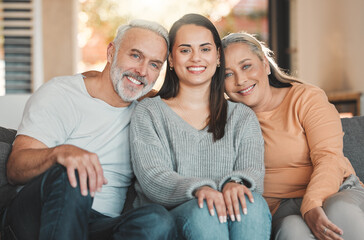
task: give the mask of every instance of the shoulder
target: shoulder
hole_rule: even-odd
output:
[[[29,99],[26,104],[25,111],[31,111],[37,109],[37,111],[41,110],[54,111],[56,112],[66,108],[67,107],[69,108],[71,102],[76,101],[74,98],[70,97],[74,91],[80,92],[80,83],[81,75],[77,79],[77,75],[73,76],[68,76],[56,77],[43,84],[40,88],[33,93]]]
[[[44,97],[51,97],[60,94],[66,94],[70,91],[67,91],[72,89],[72,90],[80,88],[82,76],[79,73],[78,75],[70,76],[63,76],[55,77],[50,80],[42,85],[42,86],[32,95],[37,97],[39,96]]]
[[[236,132],[234,133],[243,132],[243,136],[244,135],[250,136],[249,132],[256,134],[257,134],[258,137],[261,133],[260,132],[260,125],[256,115],[253,110],[244,104],[242,103],[237,103],[228,101],[228,108],[227,127],[231,130],[227,130]]]
[[[320,88],[316,86],[310,84],[304,83],[303,84],[297,83],[293,83],[292,86],[293,97],[298,97],[307,99],[318,98],[322,98],[327,100],[327,97],[324,91]]]
[[[133,118],[136,119],[143,117],[150,116],[150,118],[156,118],[161,117],[162,114],[159,113],[163,112],[163,114],[165,114],[163,109],[165,108],[165,104],[159,96],[155,96],[157,97],[149,98],[145,98],[139,102],[137,104],[133,113]]]
[[[153,98],[147,97],[138,102],[136,107],[136,111],[140,111],[148,109],[151,109],[160,108],[163,103],[160,97],[158,96],[154,97],[151,97]]]
[[[253,110],[249,107],[242,103],[239,103],[228,101],[228,118],[239,118],[241,119],[242,117],[247,118],[251,118],[251,117],[255,118],[255,114]]]

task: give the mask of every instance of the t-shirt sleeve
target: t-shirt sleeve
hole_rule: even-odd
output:
[[[17,135],[27,135],[40,141],[48,147],[53,147],[64,143],[75,124],[75,114],[72,103],[69,100],[61,88],[58,88],[51,82],[44,85],[30,97],[25,107],[21,123],[18,130]]]
[[[308,93],[302,93],[301,111],[299,116],[302,122],[302,126],[306,134],[307,140],[310,150],[310,156],[313,167],[313,172],[301,205],[301,209],[302,217],[308,211],[316,207],[322,206],[324,200],[331,195],[337,192],[343,180],[347,163],[343,154],[343,135],[341,123],[339,115],[337,111],[333,105],[329,103],[325,93],[320,89],[311,87]]]

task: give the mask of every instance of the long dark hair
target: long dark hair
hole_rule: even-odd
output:
[[[214,41],[220,56],[220,67],[217,67],[216,71],[211,80],[210,93],[209,106],[210,114],[208,124],[208,132],[214,133],[213,134],[214,141],[221,139],[224,135],[227,115],[227,101],[224,97],[224,84],[225,64],[225,60],[220,37],[217,30],[210,20],[203,16],[198,14],[187,14],[173,24],[169,32],[170,47],[169,52],[172,53],[172,49],[174,45],[177,32],[182,26],[190,24],[198,26],[204,27],[212,33]],[[161,98],[168,99],[174,97],[176,97],[179,91],[179,79],[174,70],[169,68],[170,64],[168,58],[167,63],[167,67],[164,82],[158,94]]]

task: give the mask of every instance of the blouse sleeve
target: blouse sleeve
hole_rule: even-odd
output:
[[[316,207],[322,206],[325,199],[331,195],[337,192],[343,180],[348,164],[343,154],[343,135],[341,123],[339,115],[337,111],[333,105],[329,103],[325,94],[321,89],[313,88],[311,94],[302,95],[302,109],[299,116],[302,122],[302,126],[306,134],[308,144],[310,151],[310,156],[313,167],[313,172],[301,205],[301,212],[302,216],[310,210]]]
[[[131,158],[135,174],[145,196],[154,202],[162,205],[168,208],[174,207],[195,197],[192,193],[201,186],[209,186],[214,189],[217,189],[216,183],[210,179],[190,177],[183,176],[174,171],[177,166],[173,166],[172,157],[169,148],[165,130],[161,117],[154,117],[163,114],[156,108],[150,109],[150,106],[144,105],[142,101],[136,108],[132,117],[130,129]]]

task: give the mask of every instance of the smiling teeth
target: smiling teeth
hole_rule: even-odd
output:
[[[136,80],[136,79],[129,77],[127,77],[129,80],[135,84],[139,85],[143,84],[141,82]]]
[[[238,92],[241,93],[245,93],[249,91],[254,88],[255,85],[252,85],[252,86],[244,90]]]
[[[188,70],[193,71],[201,71],[205,70],[205,67],[189,67]]]

